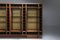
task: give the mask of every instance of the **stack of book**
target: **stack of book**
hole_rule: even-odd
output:
[[[36,32],[37,30],[37,23],[36,22],[37,20],[36,15],[37,17],[36,13],[37,15],[37,10],[35,9],[28,9],[28,19],[27,28],[28,30],[26,31],[31,32]]]
[[[20,30],[21,29],[20,26],[21,28],[20,24],[21,25],[20,21],[21,17],[20,19],[21,15],[20,17],[21,10],[19,9],[14,9],[12,10],[13,16],[12,14],[13,18],[13,25],[12,29],[15,30],[15,29]]]
[[[6,28],[6,22],[5,24],[6,20],[6,10],[4,9],[0,9],[0,28],[1,30]]]

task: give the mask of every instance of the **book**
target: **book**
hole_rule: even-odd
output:
[[[13,29],[20,29],[20,23],[13,23]]]
[[[35,9],[28,9],[28,16],[37,16],[36,13],[37,15],[37,10]]]
[[[20,18],[13,18],[13,22],[20,22]]]
[[[28,18],[28,22],[36,22],[38,20],[35,18]]]
[[[0,23],[0,29],[5,29],[6,27],[6,23]]]
[[[6,10],[4,9],[5,10],[0,9],[0,16],[6,16]]]
[[[20,16],[21,12],[21,10],[15,10],[17,9],[13,10],[13,16]]]
[[[5,22],[6,20],[6,18],[4,18],[0,17],[0,22]]]
[[[27,23],[27,29],[37,29],[37,24],[35,23]]]

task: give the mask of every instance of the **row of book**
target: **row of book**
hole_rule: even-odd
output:
[[[28,11],[28,18],[27,22],[28,22],[26,25],[28,30],[31,31],[31,29],[36,30],[37,30],[37,17],[36,19],[37,14],[37,10],[35,9],[28,9],[27,13]],[[21,27],[22,24],[19,22],[22,21],[20,17],[21,15],[21,13],[22,15],[21,10],[14,10],[16,9],[12,10],[13,16],[12,14],[13,18],[12,22],[13,20],[12,24],[12,28],[15,29],[21,29],[22,25]],[[0,10],[0,16],[6,16],[6,10]],[[3,23],[1,24],[0,22],[0,29],[4,29],[4,27],[6,24],[7,23]],[[0,21],[6,21],[6,18],[2,17],[0,17]],[[32,18],[29,18],[30,15]],[[17,17],[18,15],[19,17]],[[32,17],[33,16],[35,17]],[[15,17],[16,17],[16,18],[15,19]],[[15,24],[15,22],[16,22],[16,23]]]

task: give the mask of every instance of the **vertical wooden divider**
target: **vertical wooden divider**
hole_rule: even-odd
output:
[[[40,9],[40,20],[41,18],[40,23],[40,35],[42,39],[42,30],[43,32],[42,27],[42,21],[43,23],[42,18],[42,9],[43,5],[41,4],[39,5]],[[40,7],[40,5],[41,5],[41,6]]]
[[[38,38],[40,36],[39,33],[40,29],[39,31],[40,28],[39,23],[39,18],[40,20],[39,15],[40,17],[39,12],[39,3],[38,5]]]
[[[25,25],[26,23],[26,38],[27,36],[27,15],[28,17],[27,12],[27,4],[25,4],[25,15],[26,19],[24,20],[26,20]]]
[[[10,22],[9,20],[10,25],[9,30],[9,34],[11,34],[11,29],[12,25],[12,21],[11,17],[12,19],[11,10],[11,4],[9,4],[9,14]]]
[[[8,20],[7,9],[7,3],[6,6],[6,35],[7,33],[7,24],[8,26],[7,22],[8,24],[7,18]]]
[[[23,3],[22,5],[22,36],[23,34]]]

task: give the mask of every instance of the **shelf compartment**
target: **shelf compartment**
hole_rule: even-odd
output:
[[[37,29],[37,24],[35,23],[27,23],[27,29]]]
[[[13,15],[11,16],[21,16],[21,9],[12,9],[12,10]]]
[[[21,19],[19,18],[13,18],[13,21],[11,22],[21,22]]]
[[[0,22],[6,22],[6,18],[1,18],[0,16]]]
[[[6,9],[0,9],[0,16],[6,16]]]
[[[0,23],[0,30],[2,30],[6,29],[6,23]]]
[[[28,20],[27,18],[28,22],[37,22],[37,18],[28,18]]]
[[[13,30],[16,29],[20,30],[22,26],[21,27],[21,23],[11,23],[13,24],[12,27]]]
[[[37,16],[37,10],[35,9],[28,9],[27,14],[28,12],[28,16]]]

